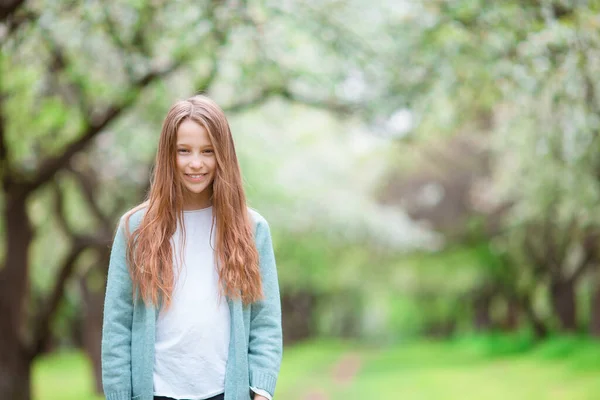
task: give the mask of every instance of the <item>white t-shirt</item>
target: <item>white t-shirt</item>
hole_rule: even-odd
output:
[[[156,327],[155,358],[153,377],[155,395],[181,399],[201,400],[209,398],[224,392],[224,383],[230,336],[230,314],[226,298],[219,293],[219,278],[214,259],[215,227],[212,231],[211,241],[212,207],[199,210],[184,211],[184,221],[186,237],[182,255],[181,244],[182,233],[179,225],[171,241],[175,277],[175,282],[171,305],[167,310],[162,310],[158,317]],[[179,265],[181,259],[184,265]]]

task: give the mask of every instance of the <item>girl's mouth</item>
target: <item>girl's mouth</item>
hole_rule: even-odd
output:
[[[207,174],[185,174],[186,178],[190,181],[195,182],[200,182],[204,180]]]

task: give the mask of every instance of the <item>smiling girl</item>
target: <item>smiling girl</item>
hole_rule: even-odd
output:
[[[239,166],[229,125],[223,111],[209,98],[199,95],[174,104],[165,118],[160,136],[151,188],[147,200],[124,215],[119,224],[112,247],[106,291],[102,341],[102,370],[104,390],[107,400],[156,400],[160,399],[195,400],[265,400],[273,397],[282,355],[281,311],[276,266],[268,223],[255,211],[247,207]]]

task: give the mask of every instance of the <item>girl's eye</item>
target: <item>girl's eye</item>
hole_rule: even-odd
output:
[[[213,150],[211,149],[206,149],[208,150],[203,151],[208,154],[212,154],[213,152]]]
[[[178,153],[183,154],[187,153],[189,151],[186,149],[178,149]]]

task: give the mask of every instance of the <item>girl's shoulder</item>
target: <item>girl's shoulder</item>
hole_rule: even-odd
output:
[[[124,213],[120,219],[119,223],[119,227],[125,229],[130,232],[134,231],[140,224],[147,209],[147,201],[138,205]]]
[[[260,227],[268,227],[269,226],[267,220],[256,210],[250,207],[247,207],[248,211],[248,215],[249,214],[254,226],[255,230],[259,228]]]
[[[144,216],[147,209],[147,201],[127,211],[120,219],[119,224],[119,228],[124,228],[130,232],[134,231],[140,224]],[[250,207],[247,207],[248,213],[253,224],[255,230],[265,229],[269,230],[269,225],[266,219],[256,210]]]

